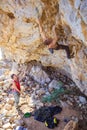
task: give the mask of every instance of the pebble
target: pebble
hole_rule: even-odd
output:
[[[36,91],[37,95],[41,95],[45,94],[45,91],[42,87],[41,89]]]
[[[10,99],[6,102],[9,102],[7,103],[13,105],[14,103],[14,99]]]
[[[6,104],[5,107],[6,110],[8,111],[12,109],[12,106],[8,104]]]
[[[7,129],[11,128],[11,124],[9,123],[5,124],[4,123],[3,128],[6,129],[9,128]]]
[[[87,102],[85,97],[79,96],[79,99],[82,104],[86,104]]]
[[[24,125],[24,121],[21,119],[16,121],[16,125],[23,126]]]

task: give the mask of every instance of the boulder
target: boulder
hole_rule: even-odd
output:
[[[60,89],[61,85],[62,87],[62,82],[60,82],[56,80],[52,80],[48,87],[49,87],[49,91],[52,91],[54,89]]]
[[[39,66],[33,66],[30,72],[30,77],[31,75],[34,79],[35,80],[40,83],[43,84],[51,82],[50,81],[50,79],[46,72],[42,70],[43,69]]]
[[[64,130],[78,130],[78,122],[72,120],[68,122],[64,128]]]

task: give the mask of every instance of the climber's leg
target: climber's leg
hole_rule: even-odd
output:
[[[64,49],[66,50],[67,58],[70,59],[71,58],[70,53],[70,51],[69,46],[65,46],[64,44]]]
[[[38,20],[40,17],[38,8],[37,7],[35,8],[37,15]]]
[[[68,58],[70,59],[71,58],[70,55],[70,50],[68,46],[64,45],[60,45],[58,44],[57,48],[54,50],[60,50],[61,49],[66,51],[67,57]]]

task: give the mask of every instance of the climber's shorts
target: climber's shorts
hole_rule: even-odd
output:
[[[16,108],[17,107],[19,103],[20,95],[20,93],[19,93],[15,91],[16,92],[13,92],[15,103]]]

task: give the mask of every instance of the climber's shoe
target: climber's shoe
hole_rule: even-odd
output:
[[[52,55],[54,52],[53,48],[51,48],[48,49]]]

